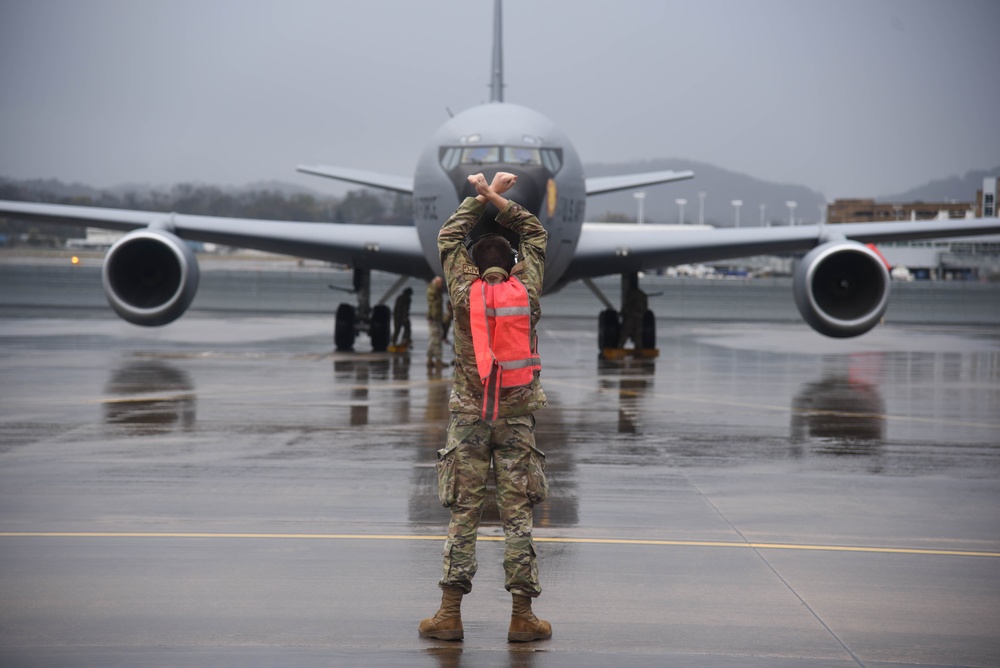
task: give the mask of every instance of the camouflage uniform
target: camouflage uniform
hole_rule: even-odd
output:
[[[435,286],[433,281],[428,284],[426,295],[428,306],[427,314],[429,329],[429,336],[427,354],[428,364],[435,363],[439,365],[442,361],[443,315],[443,297],[442,290]]]
[[[468,594],[477,568],[475,550],[477,533],[485,499],[487,482],[491,461],[496,480],[497,500],[505,534],[505,588],[513,594],[535,598],[542,591],[538,581],[536,554],[532,540],[532,507],[546,498],[547,486],[544,475],[544,455],[535,448],[533,411],[547,404],[537,373],[530,385],[502,389],[499,420],[480,420],[484,388],[478,373],[470,324],[470,288],[480,274],[464,245],[466,237],[487,206],[474,198],[467,198],[440,230],[438,243],[454,314],[455,371],[449,407],[452,412],[445,448],[439,451],[439,491],[442,503],[452,510],[444,553],[442,587],[460,587]],[[535,216],[512,201],[497,217],[497,222],[520,235],[519,262],[510,272],[524,283],[529,296],[532,341],[540,314],[539,298],[542,285],[547,234]]]

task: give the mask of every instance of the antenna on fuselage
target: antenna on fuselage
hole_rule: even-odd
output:
[[[495,0],[494,5],[494,38],[492,59],[491,94],[490,102],[503,102],[503,90],[504,86],[503,79],[502,38],[502,0]]]

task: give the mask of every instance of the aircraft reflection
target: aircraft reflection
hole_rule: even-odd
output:
[[[390,359],[384,358],[354,359],[347,358],[334,360],[334,377],[338,384],[347,382],[352,384],[350,388],[350,408],[349,425],[354,426],[361,426],[369,424],[369,382],[374,381],[387,381],[390,367]]]
[[[598,373],[600,377],[600,388],[607,390],[618,390],[619,401],[618,416],[618,434],[639,434],[639,429],[643,399],[652,385],[656,367],[653,360],[636,359],[638,360],[598,360]]]
[[[793,399],[790,430],[792,443],[800,444],[815,440],[823,441],[827,446],[818,451],[825,454],[844,455],[857,455],[874,454],[885,439],[885,402],[879,389],[882,372],[882,353],[865,353],[829,361],[831,365],[843,367],[846,360],[846,368],[828,368],[820,380],[803,384]]]
[[[196,397],[193,384],[188,374],[161,360],[132,360],[112,371],[105,386],[104,424],[124,430],[131,434],[163,434],[178,430],[185,432],[193,430],[196,422]]]
[[[411,424],[415,435],[419,437],[415,449],[415,457],[408,508],[410,523],[425,525],[430,524],[439,526],[447,523],[450,514],[438,502],[436,468],[437,450],[443,447],[445,442],[449,417],[448,405],[451,387],[451,377],[444,377],[441,368],[427,367],[426,397],[422,422],[418,424]]]

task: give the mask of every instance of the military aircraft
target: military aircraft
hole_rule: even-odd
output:
[[[507,171],[518,175],[517,185],[506,196],[534,212],[549,232],[543,291],[551,293],[572,281],[583,280],[605,305],[598,322],[598,346],[616,347],[620,323],[616,309],[590,279],[620,273],[623,289],[637,285],[640,272],[669,266],[763,254],[804,252],[793,280],[793,295],[802,316],[816,331],[835,338],[864,334],[879,322],[887,306],[891,278],[882,258],[867,243],[1000,233],[1000,218],[730,229],[584,222],[587,196],[692,178],[694,173],[667,171],[594,178],[585,177],[580,158],[571,143],[551,120],[528,108],[504,102],[501,0],[495,0],[490,101],[453,116],[433,135],[420,156],[412,178],[331,166],[298,166],[300,171],[413,196],[413,226],[301,223],[0,201],[0,217],[104,228],[128,232],[108,250],[101,274],[110,306],[126,321],[142,326],[164,326],[182,315],[195,297],[199,277],[197,261],[187,242],[207,242],[321,260],[353,266],[357,305],[342,303],[336,313],[334,340],[338,350],[352,350],[358,333],[368,333],[374,351],[386,350],[390,334],[390,310],[384,303],[410,276],[426,280],[442,272],[435,239],[441,225],[465,197],[475,194],[466,177],[471,174]],[[373,269],[401,276],[373,308],[370,299],[370,276]],[[488,210],[470,234],[474,237],[489,231],[504,232],[492,221],[497,212]],[[641,347],[655,347],[655,318],[647,311]]]

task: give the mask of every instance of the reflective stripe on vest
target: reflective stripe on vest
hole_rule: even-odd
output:
[[[479,279],[472,284],[470,295],[470,322],[478,372],[484,386],[483,419],[498,419],[500,389],[527,385],[532,382],[535,370],[541,370],[540,359],[532,346],[529,297],[526,288],[515,276],[505,281],[491,285]]]

